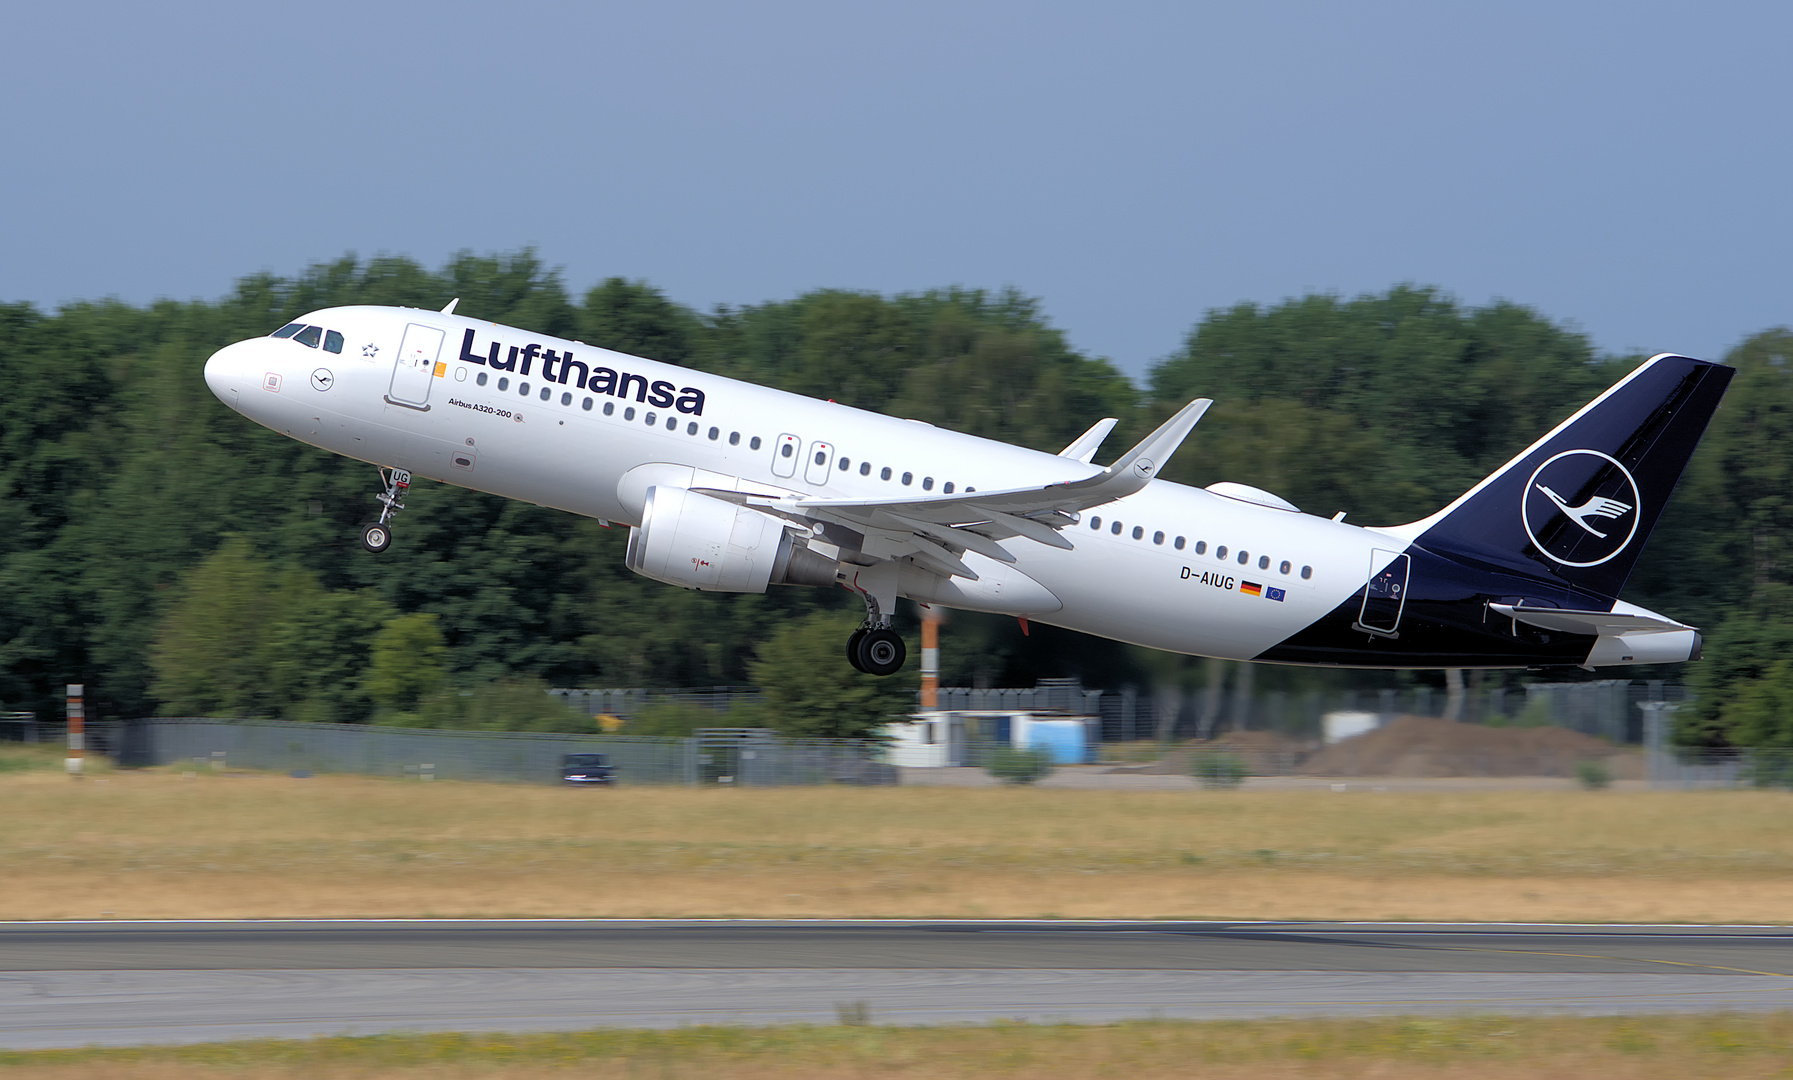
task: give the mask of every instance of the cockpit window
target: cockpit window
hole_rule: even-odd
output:
[[[318,348],[322,334],[322,328],[317,326],[306,326],[293,336],[293,340],[308,347]]]
[[[290,323],[274,332],[271,336],[275,338],[289,338],[304,328],[304,324],[296,323]]]
[[[344,334],[331,330],[325,332],[323,349],[327,352],[341,354],[344,343]]]

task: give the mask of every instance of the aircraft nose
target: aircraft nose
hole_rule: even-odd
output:
[[[233,409],[238,407],[239,395],[258,385],[261,372],[254,358],[259,339],[229,345],[215,352],[206,363],[204,371],[205,381],[215,396]]]

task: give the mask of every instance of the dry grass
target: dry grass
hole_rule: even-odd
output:
[[[609,1031],[513,1036],[410,1035],[156,1048],[0,1054],[0,1074],[20,1080],[193,1080],[318,1077],[411,1080],[532,1080],[539,1077],[702,1077],[706,1080],[1007,1077],[1153,1079],[1196,1075],[1231,1080],[1270,1077],[1337,1077],[1403,1080],[1422,1077],[1531,1078],[1624,1076],[1644,1080],[1712,1076],[1735,1080],[1786,1075],[1793,1066],[1793,1013],[1620,1018],[1495,1018],[1133,1023],[1097,1026],[1006,1025],[951,1028],[802,1027],[751,1029],[695,1028],[666,1032]]]
[[[1153,917],[1785,922],[1793,910],[1793,797],[1781,792],[1127,792],[1008,789],[705,789],[626,787],[606,791],[365,779],[124,772],[77,783],[50,771],[0,774],[9,827],[0,834],[0,918],[421,916],[654,916]]]

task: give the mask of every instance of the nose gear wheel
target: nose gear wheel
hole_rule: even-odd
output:
[[[406,470],[380,468],[380,474],[386,489],[375,498],[383,507],[378,519],[363,526],[360,541],[365,550],[378,554],[388,549],[392,541],[391,519],[404,508],[404,497],[410,487],[411,474]]]

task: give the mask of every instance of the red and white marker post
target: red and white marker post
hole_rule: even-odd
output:
[[[83,767],[85,724],[84,699],[84,684],[67,684],[67,723],[68,755],[66,761],[67,772],[74,778],[81,779]]]

